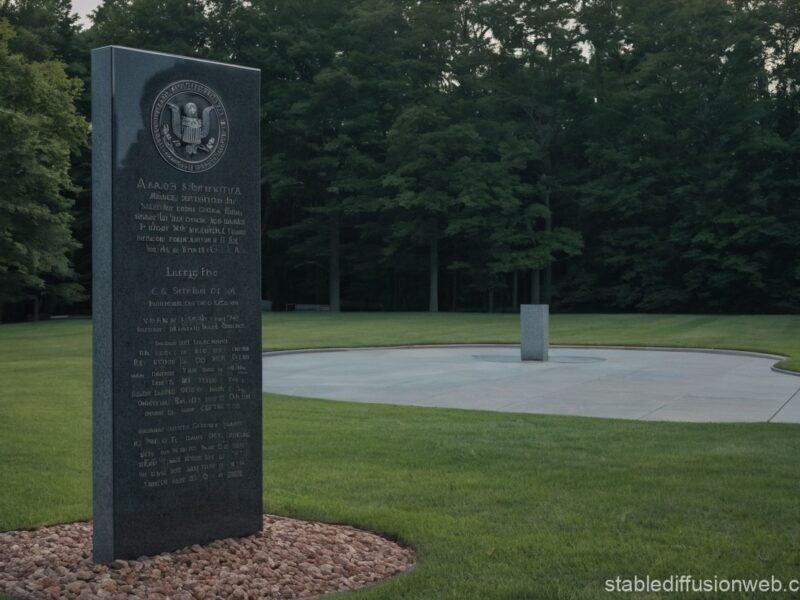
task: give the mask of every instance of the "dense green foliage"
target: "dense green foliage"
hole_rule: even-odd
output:
[[[411,573],[347,597],[379,599],[603,599],[603,580],[617,576],[778,577],[786,581],[797,576],[797,540],[800,535],[800,484],[796,475],[800,444],[797,425],[656,423],[353,404],[264,395],[264,509],[274,514],[346,523],[386,532],[415,547],[420,563]],[[90,382],[90,325],[85,321],[0,326],[0,530],[85,519],[91,517]],[[482,339],[514,318],[509,315],[269,315],[265,317],[265,339],[272,347],[304,346],[313,334],[343,345],[372,344],[376,330],[386,337],[418,339],[436,330],[438,342]],[[583,341],[616,341],[598,334],[605,324],[610,337],[618,327],[630,335],[655,323],[656,331],[686,340],[704,334],[716,345],[715,328],[729,331],[727,345],[738,343],[729,319],[749,336],[762,333],[758,348],[798,342],[768,333],[798,327],[797,317],[638,317],[608,316],[564,315],[554,326],[561,334],[580,340],[579,330],[590,331]],[[661,341],[644,337],[641,344]]]
[[[630,50],[597,59],[595,69],[598,104],[585,121],[592,134],[587,144],[588,176],[583,179],[581,205],[598,233],[589,240],[579,274],[567,283],[578,297],[587,297],[605,304],[649,310],[674,307],[734,310],[761,307],[772,310],[792,310],[798,307],[798,239],[799,198],[797,53],[778,55],[777,45],[784,35],[793,40],[794,52],[800,50],[800,18],[796,5],[786,2],[680,2],[664,3],[634,2],[624,8],[621,33]],[[607,32],[590,29],[589,35],[608,39]],[[614,226],[598,228],[612,219]],[[786,112],[785,103],[795,107]]]
[[[0,177],[0,312],[5,304],[31,298],[37,311],[42,298],[76,301],[82,299],[82,289],[75,281],[68,254],[78,246],[72,232],[71,194],[76,191],[70,175],[70,156],[84,144],[88,133],[87,122],[76,112],[75,101],[80,92],[80,82],[67,77],[62,63],[49,59],[45,49],[33,46],[23,33],[19,43],[8,21],[0,18]],[[41,59],[32,59],[13,50],[17,46],[28,48],[29,54],[40,55]]]
[[[264,296],[280,303],[329,303],[334,308],[407,309],[510,309],[522,301],[550,301],[561,309],[618,311],[795,312],[800,306],[800,11],[791,0],[670,0],[662,3],[633,0],[439,0],[421,3],[404,0],[106,0],[95,13],[92,26],[77,36],[63,0],[10,0],[4,6],[28,47],[62,59],[76,76],[87,77],[89,47],[112,43],[238,62],[262,69]],[[87,194],[76,203],[76,238],[89,248]],[[73,178],[84,190],[90,186],[85,162],[74,158]],[[90,275],[88,256],[78,251],[75,260],[84,284]]]

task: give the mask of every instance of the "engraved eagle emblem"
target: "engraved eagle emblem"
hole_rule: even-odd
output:
[[[204,108],[200,117],[198,113],[198,106],[193,102],[187,102],[181,107],[168,101],[167,105],[171,112],[171,132],[175,137],[169,136],[169,127],[164,124],[164,134],[170,138],[175,146],[185,145],[186,154],[193,155],[200,150],[204,152],[211,152],[215,144],[215,138],[208,138],[210,130],[212,106]]]
[[[176,169],[184,172],[195,173],[207,171],[215,166],[225,153],[228,145],[230,128],[226,111],[220,96],[206,84],[191,80],[172,81],[155,96],[150,115],[150,128],[155,148],[164,160]]]

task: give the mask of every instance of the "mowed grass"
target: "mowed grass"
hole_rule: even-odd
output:
[[[420,563],[413,572],[351,596],[368,599],[498,599],[605,598],[604,580],[619,576],[778,577],[787,582],[800,573],[800,426],[771,424],[672,424],[368,405],[264,395],[265,510],[275,514],[353,524],[387,533],[417,548]],[[74,321],[0,326],[0,530],[87,519],[91,517],[90,414],[90,323]],[[516,315],[269,314],[265,318],[264,341],[267,348],[461,342],[514,342]],[[702,345],[763,350],[797,356],[799,317],[573,316],[554,317],[554,342],[658,345]]]

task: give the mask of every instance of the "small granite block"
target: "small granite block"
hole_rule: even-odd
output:
[[[549,345],[549,305],[543,304],[522,304],[521,309],[521,361],[547,361]]]

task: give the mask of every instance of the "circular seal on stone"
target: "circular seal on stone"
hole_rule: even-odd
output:
[[[196,173],[206,171],[215,166],[225,153],[229,139],[229,123],[225,109],[217,93],[204,84],[189,80],[182,80],[171,83],[158,94],[154,102],[151,114],[150,126],[155,145],[162,157],[173,167],[184,172]]]

